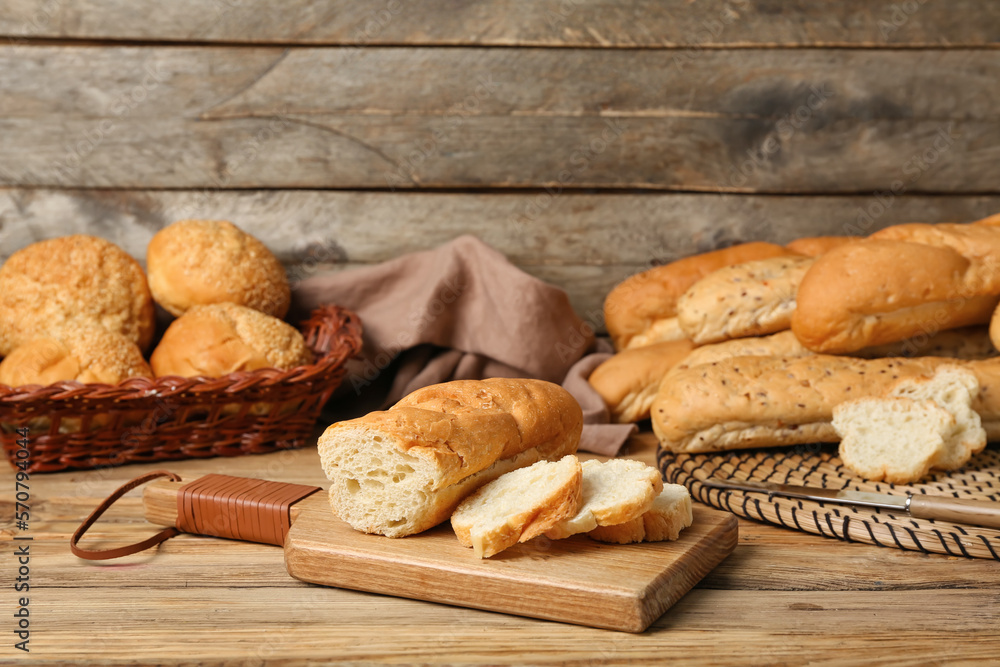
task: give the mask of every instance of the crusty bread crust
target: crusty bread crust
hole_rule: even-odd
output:
[[[785,245],[786,248],[792,251],[808,257],[817,257],[839,246],[852,241],[858,240],[861,237],[849,236],[820,236],[818,237],[809,237],[797,239]]]
[[[661,385],[651,413],[653,428],[662,446],[669,451],[690,453],[819,442],[835,442],[839,439],[831,424],[833,409],[838,403],[855,398],[884,396],[902,379],[929,378],[940,365],[957,365],[975,373],[981,389],[972,407],[982,416],[983,427],[992,438],[1000,425],[1000,359],[966,362],[939,357],[862,359],[824,355],[814,355],[800,358],[764,357],[735,357],[674,372]]]
[[[912,223],[892,226],[874,233],[868,238],[876,240],[901,241],[954,250],[972,263],[972,269],[965,278],[965,288],[975,293],[995,293],[1000,291],[1000,228],[995,224],[989,224],[988,219],[977,224],[941,223],[936,224]]]
[[[633,275],[615,287],[606,298],[604,308],[605,324],[616,348],[620,350],[629,347],[632,338],[645,333],[659,322],[675,317],[677,299],[693,284],[713,271],[726,266],[769,257],[796,255],[791,251],[779,245],[754,241],[686,258]],[[648,343],[660,341],[648,339]]]
[[[655,397],[659,384],[666,373],[694,349],[694,345],[688,339],[621,351],[600,365],[591,373],[588,382],[601,396],[608,408],[613,422],[632,423],[649,417],[649,409]]]
[[[582,410],[574,398],[559,385],[537,380],[496,378],[482,381],[466,380],[434,385],[414,392],[389,409],[331,425],[319,439],[318,448],[324,470],[332,482],[330,492],[333,510],[357,530],[397,537],[419,532],[446,520],[465,496],[508,471],[532,464],[541,459],[557,460],[576,451],[582,429]],[[396,464],[407,472],[402,477],[394,474]],[[369,478],[377,489],[369,491],[364,485]],[[399,505],[396,509],[388,508],[389,502]],[[380,468],[369,460],[377,457]]]
[[[792,319],[792,330],[803,345],[817,352],[832,353],[848,353],[870,346],[893,342],[943,330],[988,322],[1000,297],[968,290],[965,280],[971,266],[969,260],[951,249],[901,241],[867,240],[843,245],[818,258],[804,276],[798,291],[796,309]]]
[[[74,322],[92,323],[125,336],[145,351],[154,335],[154,308],[146,278],[140,265],[119,247],[102,239],[86,235],[74,235],[34,243],[12,254],[0,269],[0,357],[10,354],[18,345]]]
[[[691,340],[700,345],[731,339],[765,335],[789,329],[796,302],[796,293],[802,279],[814,260],[806,257],[775,257],[722,268],[710,274],[690,287],[678,300],[677,309],[679,326]]]
[[[249,307],[280,319],[286,315],[290,302],[290,286],[283,266],[264,244],[228,221],[184,220],[173,223],[156,233],[148,245],[146,257],[150,288],[157,303],[173,315],[179,316],[195,305],[229,302]]]

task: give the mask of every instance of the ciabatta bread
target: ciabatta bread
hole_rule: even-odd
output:
[[[615,525],[599,526],[588,533],[589,537],[602,542],[624,544],[640,542],[669,541],[676,540],[683,529],[690,526],[693,521],[693,511],[691,498],[688,491],[683,485],[673,484],[665,484],[662,491],[654,500],[652,507],[640,516],[630,521]]]
[[[700,345],[731,339],[765,335],[789,329],[795,308],[797,291],[802,278],[814,260],[806,257],[774,257],[723,268],[711,273],[690,287],[677,302],[677,316],[680,327],[691,340]]]
[[[791,326],[797,338],[809,349],[825,353],[850,353],[867,347],[935,333],[942,330],[987,323],[999,298],[1000,291],[988,295],[971,289],[969,276],[974,273],[972,262],[951,248],[888,240],[864,240],[840,246],[816,259],[803,278],[799,288]]]
[[[677,299],[693,284],[715,270],[744,262],[778,256],[794,256],[793,252],[775,244],[756,242],[743,244],[686,258],[633,275],[615,287],[606,298],[604,306],[605,324],[615,346],[619,350],[683,337],[675,320]]]
[[[583,484],[580,508],[575,515],[561,521],[544,532],[550,539],[561,539],[576,534],[589,532],[602,525],[617,525],[639,517],[648,510],[664,486],[658,470],[638,461],[627,459],[612,459],[604,463],[594,460],[588,460],[582,464]]]
[[[666,373],[694,349],[694,344],[686,340],[661,343],[639,348],[623,350],[598,366],[590,375],[588,382],[602,398],[608,407],[612,420],[617,423],[632,423],[649,417],[649,409],[654,399],[660,382]]]
[[[918,481],[927,475],[933,465],[945,453],[947,440],[956,428],[955,418],[947,411],[930,400],[914,400],[906,398],[862,398],[847,401],[836,406],[833,411],[833,427],[841,438],[839,449],[840,458],[847,467],[868,480],[907,484]]]
[[[494,379],[480,381],[466,380],[430,386],[413,392],[388,410],[331,425],[319,439],[318,448],[324,471],[331,481],[330,500],[335,513],[357,530],[397,537],[419,532],[446,520],[464,497],[502,474],[543,459],[557,460],[576,451],[582,427],[582,410],[574,398],[558,385],[538,380]]]
[[[582,469],[577,457],[569,455],[556,462],[540,461],[530,466],[507,473],[480,488],[462,501],[451,516],[451,525],[462,546],[472,547],[477,558],[488,558],[519,542],[524,542],[545,532],[561,521],[576,515],[581,503]]]

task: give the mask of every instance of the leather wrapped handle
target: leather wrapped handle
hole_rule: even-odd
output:
[[[975,526],[1000,529],[1000,502],[973,500],[967,500],[919,494],[911,495],[908,504],[908,509],[912,517],[919,518],[941,520]]]
[[[152,523],[174,527],[182,532],[282,546],[291,524],[299,514],[296,503],[318,491],[320,487],[214,474],[209,474],[186,483],[164,480],[155,482],[146,487],[143,498],[145,518]]]

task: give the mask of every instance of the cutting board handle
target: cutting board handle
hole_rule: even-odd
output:
[[[296,503],[318,491],[320,487],[214,474],[210,474],[188,482],[161,480],[151,483],[145,488],[143,497],[144,511],[147,520],[158,525],[171,526],[182,532],[277,545],[281,546],[293,521],[298,515]]]

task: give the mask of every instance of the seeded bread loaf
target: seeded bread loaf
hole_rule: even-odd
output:
[[[677,363],[686,357],[694,348],[694,344],[686,340],[666,342],[619,352],[597,367],[588,378],[588,382],[601,396],[609,410],[612,420],[617,423],[630,423],[649,418],[649,410],[662,377]]]
[[[957,365],[974,372],[979,382],[979,393],[973,405],[990,437],[1000,436],[1000,359],[964,362],[936,357],[864,359],[823,355],[798,358],[766,357],[735,357],[674,372],[661,384],[651,412],[653,429],[665,449],[676,452],[707,452],[756,447],[837,441],[838,437],[831,423],[834,406],[853,398],[885,397],[900,380],[930,378],[940,365]]]
[[[694,343],[701,345],[730,339],[764,335],[789,329],[799,284],[814,260],[806,257],[774,257],[723,268],[711,273],[690,287],[677,302],[677,314],[679,326]]]
[[[971,288],[974,263],[951,248],[888,240],[864,240],[840,246],[816,259],[803,278],[798,291],[791,327],[800,342],[813,351],[825,353],[851,353],[866,347],[898,341],[947,329],[987,323],[999,299],[1000,291],[988,295]]]
[[[754,242],[734,246],[686,258],[633,275],[615,287],[607,296],[604,306],[605,324],[617,350],[685,338],[676,321],[676,303],[680,296],[696,282],[717,269],[749,261],[779,256],[795,256],[793,252],[775,244]]]
[[[419,532],[448,519],[455,507],[470,493],[503,474],[543,459],[557,460],[576,451],[582,427],[582,410],[574,398],[560,386],[539,380],[491,379],[482,381],[464,380],[429,386],[411,393],[387,411],[373,412],[363,417],[331,425],[319,439],[318,449],[324,471],[331,481],[330,498],[334,512],[358,531],[399,537]]]

